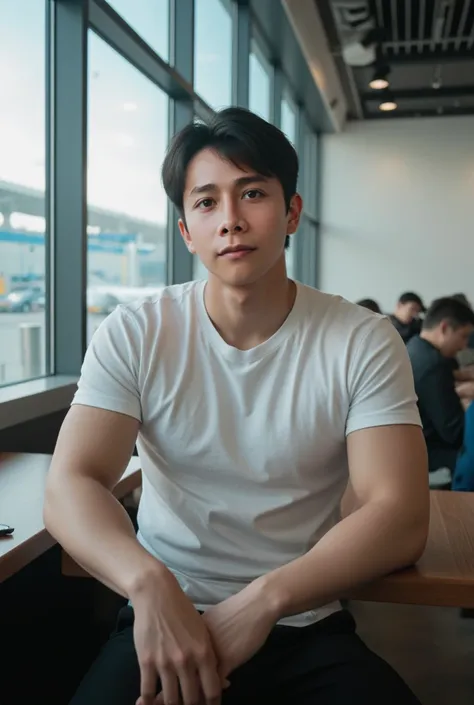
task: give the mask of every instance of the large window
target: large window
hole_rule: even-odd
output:
[[[194,86],[196,91],[212,107],[216,109],[230,105],[232,101],[232,19],[230,9],[230,0],[195,0],[195,45]]]
[[[258,50],[257,46],[253,44],[252,50],[249,61],[249,109],[263,118],[269,122],[271,113],[270,109],[271,91],[271,78],[270,67]]]
[[[89,46],[88,190],[88,332],[89,338],[101,321],[119,303],[151,293],[166,284],[166,254],[167,202],[161,182],[160,169],[168,142],[168,96],[141,74],[102,40],[90,31]]]
[[[45,284],[46,245],[47,231],[45,216],[45,148],[46,138],[45,121],[46,93],[45,70],[46,48],[46,3],[39,0],[2,0],[0,7],[1,40],[0,45],[0,328],[0,386],[44,375],[47,370],[45,309],[46,305]]]
[[[168,60],[169,54],[169,0],[108,0],[109,3],[138,34],[159,54],[166,60]]]

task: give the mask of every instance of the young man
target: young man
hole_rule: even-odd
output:
[[[464,408],[460,399],[461,393],[456,391],[456,355],[466,347],[470,335],[474,330],[474,312],[467,305],[453,298],[448,297],[435,300],[426,314],[421,334],[411,339],[407,347],[412,364],[418,403],[428,450],[430,472],[445,468],[453,472],[458,452],[462,445],[464,425]]]
[[[368,704],[413,705],[418,702],[403,681],[357,638],[352,617],[337,602],[359,585],[417,560],[425,547],[429,509],[426,457],[409,362],[403,343],[389,322],[355,305],[287,279],[284,245],[297,228],[303,203],[296,191],[298,164],[296,153],[282,132],[246,110],[231,108],[217,114],[208,125],[192,123],[175,138],[164,163],[163,180],[168,195],[180,213],[179,227],[189,251],[198,255],[210,273],[207,281],[169,287],[152,299],[120,307],[99,328],[88,350],[74,404],[61,430],[47,486],[45,525],[73,557],[93,575],[131,601],[120,615],[117,634],[110,640],[72,702],[79,705],[151,705],[158,690],[165,705],[258,705],[296,702],[300,705]],[[136,439],[144,473],[138,536],[112,492],[132,453]],[[350,478],[355,508],[340,522],[340,502]]]
[[[419,333],[421,329],[420,313],[424,312],[425,308],[421,299],[416,293],[410,292],[406,292],[399,297],[394,314],[390,315],[390,319],[406,344],[411,338]]]

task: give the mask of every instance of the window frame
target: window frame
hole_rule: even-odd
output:
[[[49,234],[46,265],[47,324],[50,374],[39,379],[0,387],[0,429],[4,428],[66,408],[72,400],[86,347],[87,323],[86,299],[87,279],[87,32],[91,29],[169,96],[169,131],[170,137],[195,115],[205,119],[214,111],[193,89],[194,59],[194,0],[169,0],[169,64],[104,0],[46,0],[48,14],[46,64],[47,86],[46,227]],[[304,160],[303,116],[304,96],[293,95],[282,67],[282,58],[271,54],[270,43],[259,25],[251,3],[247,0],[221,0],[231,9],[233,24],[232,94],[234,104],[249,107],[249,60],[252,39],[265,63],[271,67],[271,104],[270,121],[281,126],[281,100],[289,89],[292,104],[297,106],[297,149],[300,159]],[[169,204],[167,272],[169,285],[192,279],[192,257],[182,241],[174,208]],[[305,260],[309,252],[317,249],[317,243],[305,244],[304,237],[295,238],[293,245],[296,249],[296,277],[313,285],[317,284],[316,261],[312,272],[305,271]],[[304,213],[318,227],[320,222]],[[316,176],[317,190],[321,180]]]

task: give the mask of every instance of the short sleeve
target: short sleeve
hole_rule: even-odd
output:
[[[386,318],[377,318],[372,323],[372,328],[359,344],[349,364],[349,408],[346,423],[346,435],[358,430],[365,428],[395,424],[421,425],[417,404],[412,368],[405,345],[393,325]]]
[[[140,397],[138,385],[138,367],[140,356],[140,345],[138,327],[124,308],[120,306],[104,320],[95,333],[86,352],[77,391],[71,404],[86,405],[120,413],[142,420]]]

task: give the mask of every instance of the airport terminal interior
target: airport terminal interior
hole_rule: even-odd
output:
[[[94,334],[119,305],[160,294],[166,286],[207,279],[207,268],[186,248],[178,226],[179,215],[165,194],[160,170],[172,137],[191,121],[208,122],[215,112],[233,105],[246,108],[281,130],[296,150],[299,160],[298,190],[303,200],[300,223],[285,254],[288,278],[389,316],[411,350],[408,338],[423,336],[435,300],[454,297],[470,321],[474,297],[474,0],[0,0],[0,524],[15,528],[11,536],[0,537],[0,635],[0,702],[4,705],[66,705],[108,636],[124,600],[81,568],[45,529],[42,512],[46,478],[61,426],[75,394],[84,356]],[[397,575],[346,600],[366,643],[396,668],[424,705],[472,705],[474,692],[474,454],[471,458],[472,486],[455,487],[456,454],[466,452],[469,427],[474,449],[474,417],[468,406],[474,397],[474,325],[453,373],[465,422],[452,467],[444,468],[448,479],[437,481],[430,466],[431,521],[427,552],[409,576]],[[115,493],[135,523],[140,495],[140,458],[135,454]]]

